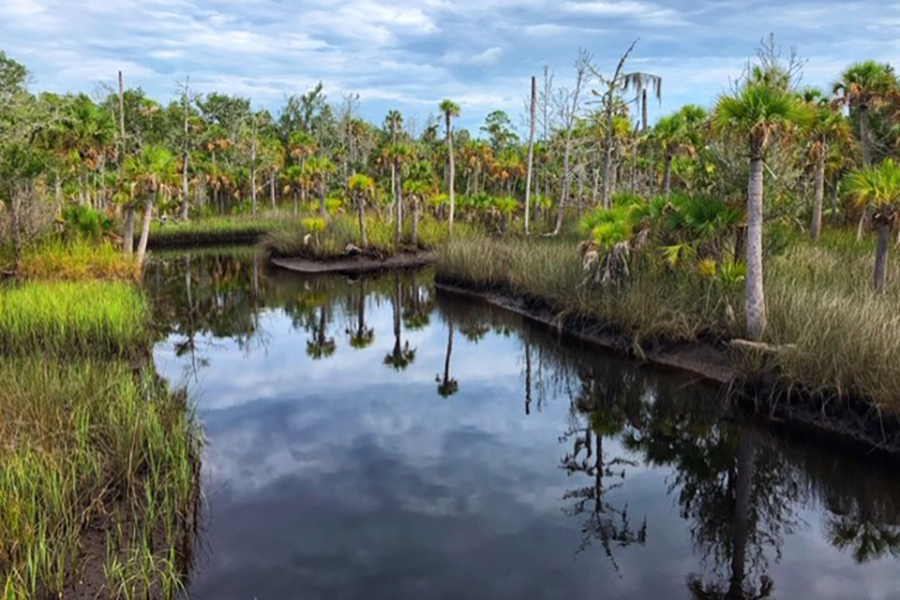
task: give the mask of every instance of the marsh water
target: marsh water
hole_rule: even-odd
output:
[[[270,269],[251,250],[157,254],[146,278],[160,334],[154,353],[157,370],[174,384],[188,386],[208,438],[203,460],[204,526],[188,590],[191,598],[223,600],[461,598],[900,598],[900,486],[890,470],[844,456],[835,449],[792,438],[731,417],[720,391],[677,373],[654,370],[579,345],[503,311],[435,291],[428,270],[361,278],[310,276]]]

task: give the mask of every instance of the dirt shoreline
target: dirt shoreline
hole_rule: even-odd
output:
[[[829,401],[815,397],[800,388],[778,380],[774,374],[762,378],[745,379],[739,369],[732,352],[726,345],[707,342],[662,343],[649,350],[636,347],[626,336],[613,333],[599,323],[580,322],[573,318],[561,317],[549,307],[536,306],[523,299],[498,291],[474,290],[458,283],[437,280],[435,286],[440,293],[448,293],[483,301],[516,313],[527,319],[584,342],[615,351],[640,361],[689,372],[718,385],[743,413],[762,420],[791,435],[798,435],[820,444],[833,446],[836,442],[856,455],[869,459],[878,458],[895,466],[900,465],[900,420],[880,413],[875,407],[860,400]]]
[[[330,260],[317,260],[301,258],[282,258],[272,257],[270,263],[281,268],[309,274],[323,273],[354,274],[367,273],[390,269],[416,268],[428,265],[435,261],[436,255],[432,252],[422,252],[418,253],[401,253],[382,259],[377,259],[364,256],[347,257]]]

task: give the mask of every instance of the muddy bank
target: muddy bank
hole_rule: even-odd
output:
[[[616,333],[607,326],[571,316],[561,315],[543,302],[513,296],[500,291],[473,290],[458,282],[438,281],[435,285],[439,292],[467,296],[514,312],[532,321],[554,329],[562,335],[615,351],[645,362],[686,371],[721,386],[726,401],[732,402],[738,410],[761,419],[785,432],[830,445],[838,443],[852,453],[868,458],[878,458],[900,466],[900,420],[896,416],[883,414],[872,404],[860,399],[826,398],[805,392],[802,387],[782,380],[773,372],[748,377],[739,369],[739,355],[726,344],[703,341],[693,342],[659,342],[650,348],[638,347],[628,336]]]
[[[309,274],[322,273],[352,274],[365,273],[398,268],[415,268],[425,266],[434,262],[435,254],[431,252],[422,252],[418,253],[402,253],[381,259],[363,256],[348,257],[325,261],[301,258],[271,258],[272,264],[281,268]]]

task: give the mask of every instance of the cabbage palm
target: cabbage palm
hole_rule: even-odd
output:
[[[375,181],[370,177],[363,174],[353,174],[348,181],[348,187],[351,197],[355,199],[357,204],[360,232],[360,246],[364,248],[367,246],[367,239],[364,214],[364,206],[367,201],[371,201],[375,193]]]
[[[409,176],[404,183],[403,188],[404,192],[412,199],[413,213],[412,218],[412,231],[411,244],[415,249],[418,245],[418,232],[419,210],[420,204],[438,191],[433,173],[429,162],[423,160],[416,163],[411,167]]]
[[[897,88],[898,82],[892,66],[888,64],[869,60],[852,64],[842,75],[840,80],[833,85],[833,92],[837,97],[837,102],[848,106],[851,111],[856,111],[859,118],[860,142],[864,167],[872,164],[872,145],[870,137],[870,111],[886,101]]]
[[[831,107],[818,90],[810,90],[805,93],[804,98],[811,106],[814,114],[812,123],[810,128],[811,138],[809,149],[809,154],[815,165],[813,214],[810,229],[810,234],[813,241],[818,240],[821,231],[824,196],[826,166],[830,144],[850,140],[850,130],[845,118]]]
[[[856,198],[858,203],[872,210],[872,221],[877,231],[878,235],[874,273],[874,287],[877,293],[884,292],[887,272],[888,249],[891,229],[897,220],[900,207],[900,165],[892,159],[888,159],[873,167],[864,167],[852,173],[849,178],[849,190]]]
[[[174,156],[165,148],[158,146],[144,146],[138,154],[128,158],[125,164],[125,174],[136,192],[144,195],[144,211],[141,234],[136,257],[138,265],[142,264],[146,255],[154,201],[159,193],[167,191],[177,179],[177,162]]]
[[[460,107],[449,99],[445,99],[440,103],[439,107],[445,119],[446,137],[448,153],[449,173],[449,218],[448,223],[449,231],[452,233],[455,209],[455,170],[453,146],[451,123],[453,117],[459,116],[460,112]]]
[[[718,101],[713,118],[713,124],[716,130],[734,133],[747,140],[749,155],[749,171],[747,213],[747,234],[746,253],[747,273],[745,295],[746,324],[748,337],[755,340],[761,339],[766,325],[766,311],[763,282],[762,245],[764,178],[764,164],[767,151],[777,138],[793,129],[797,125],[807,123],[811,117],[808,107],[794,94],[784,88],[762,81],[750,81],[733,95],[723,96]]]
[[[305,162],[303,169],[304,173],[310,181],[314,182],[319,191],[320,207],[320,216],[323,220],[327,219],[326,198],[326,188],[329,175],[333,174],[336,170],[335,165],[327,157],[321,156],[317,156],[309,159]]]

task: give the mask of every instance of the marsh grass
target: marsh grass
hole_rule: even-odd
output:
[[[132,257],[124,255],[121,251],[108,242],[95,243],[90,241],[78,240],[64,241],[58,238],[51,238],[29,248],[24,252],[19,267],[20,276],[29,279],[93,280],[100,279],[118,279],[139,282],[142,271]]]
[[[360,246],[360,230],[357,216],[339,214],[331,217],[326,224],[315,218],[308,218],[279,227],[263,238],[263,246],[271,254],[282,257],[299,257],[320,260],[336,259],[345,256],[348,245]],[[432,250],[447,241],[449,237],[447,223],[424,215],[418,223],[418,245],[412,246],[412,224],[407,218],[402,231],[400,251],[411,252]],[[394,224],[376,215],[366,217],[367,246],[362,249],[365,254],[382,257],[391,256],[398,252],[394,242]],[[473,235],[477,227],[463,223],[454,225],[454,236],[463,239]]]
[[[184,544],[196,505],[200,438],[193,412],[187,407],[185,394],[172,393],[148,370],[135,374],[125,362],[93,359],[77,360],[61,366],[36,356],[0,360],[0,589],[1,598],[61,597],[83,578],[82,535],[96,525],[106,530],[106,597],[141,597],[148,588],[171,591],[179,576]]]
[[[114,281],[28,281],[19,285],[0,286],[0,355],[40,352],[62,355],[131,355],[144,349],[149,341],[149,306],[147,300],[137,287],[129,283]]]
[[[766,258],[766,294],[769,321],[765,341],[790,347],[772,359],[784,382],[825,398],[860,398],[883,410],[900,412],[900,310],[900,259],[891,262],[888,292],[880,296],[872,293],[873,240],[856,243],[852,232],[831,232],[816,246],[798,236],[783,254]],[[540,304],[563,316],[573,316],[627,336],[637,348],[659,341],[724,341],[743,336],[743,287],[740,283],[729,286],[664,267],[659,260],[640,260],[633,265],[631,278],[621,285],[603,288],[582,286],[583,270],[575,242],[551,238],[501,239],[481,237],[450,242],[441,248],[436,267],[437,280],[482,290],[499,291]],[[758,362],[741,360],[738,366],[752,373],[759,367]]]
[[[282,227],[287,223],[297,223],[297,219],[287,214],[277,213],[267,213],[257,217],[245,216],[223,216],[196,218],[188,221],[160,223],[156,222],[152,223],[149,244],[151,248],[177,247],[237,243],[254,243],[270,232]]]

